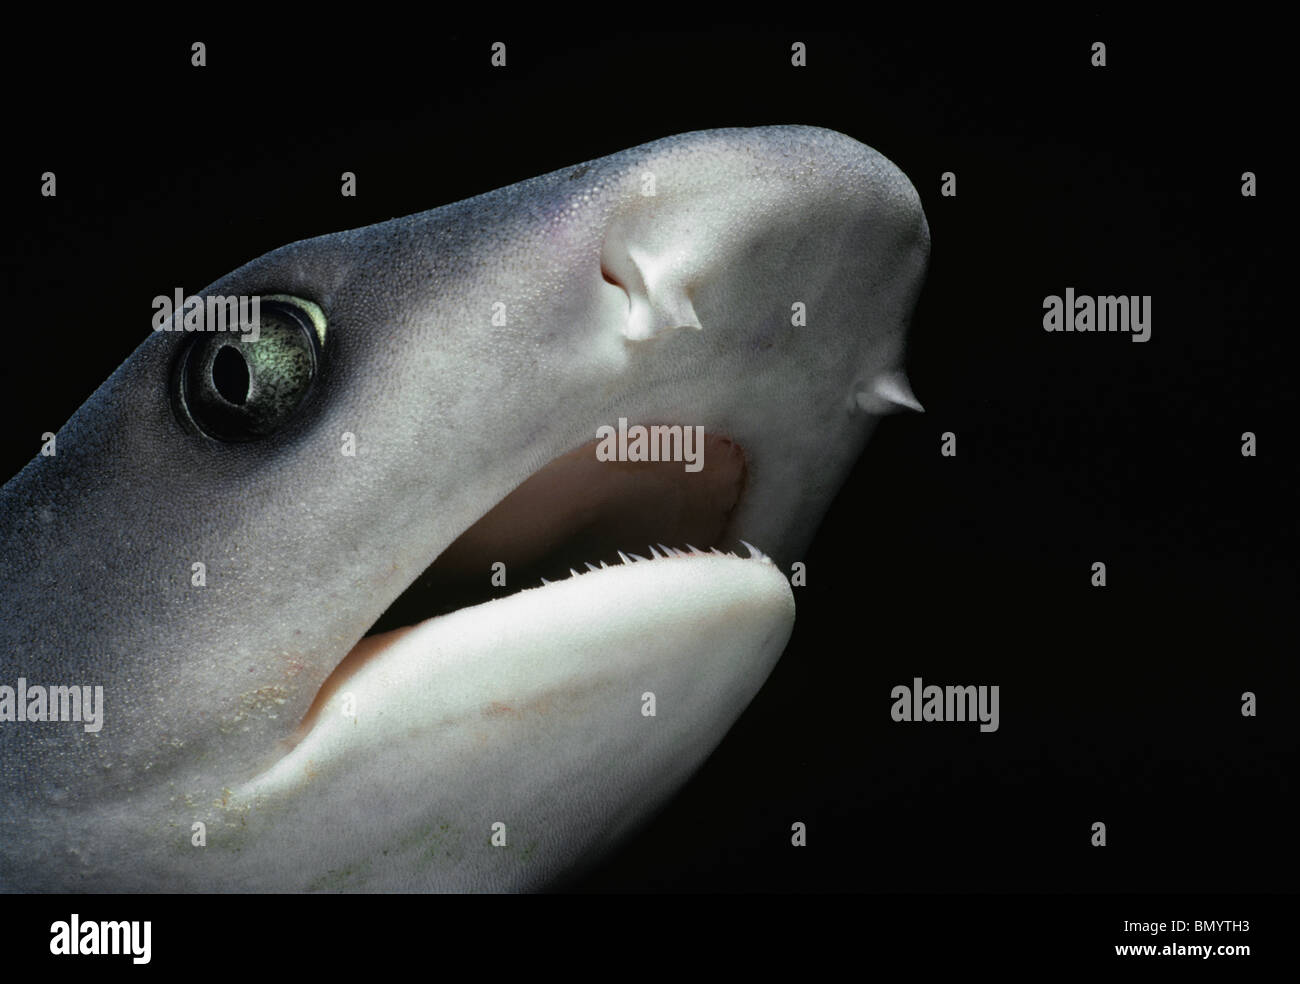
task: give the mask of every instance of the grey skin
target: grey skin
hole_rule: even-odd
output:
[[[177,359],[194,335],[154,331],[57,433],[57,454],[37,457],[0,491],[1,684],[103,685],[104,725],[93,735],[76,722],[0,722],[0,885],[9,890],[519,890],[545,887],[600,855],[663,804],[710,753],[765,680],[792,627],[794,604],[787,578],[882,412],[915,404],[900,370],[906,326],[923,280],[930,235],[916,190],[876,151],[832,130],[783,126],[685,133],[406,218],[290,244],[242,266],[201,293],[299,298],[298,320],[324,331],[320,368],[304,400],[255,439],[217,440],[175,398]],[[718,481],[733,492],[665,492],[726,514],[716,541],[743,556],[690,553],[611,566],[358,642],[386,609],[444,550],[544,465],[585,446],[621,416],[633,423],[698,424],[744,449],[744,481],[722,467]],[[499,524],[467,565],[485,586],[497,553],[545,539],[577,487],[560,482],[561,493],[531,500],[525,525]],[[206,586],[192,584],[193,563],[206,564]],[[615,545],[649,556],[643,539]]]

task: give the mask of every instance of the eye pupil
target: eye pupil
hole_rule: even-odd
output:
[[[230,403],[242,406],[247,400],[250,380],[248,367],[242,355],[231,346],[221,347],[213,362],[212,369],[213,384],[219,394]]]
[[[325,315],[315,304],[282,295],[260,297],[260,311],[257,322],[239,326],[245,330],[237,340],[230,334],[196,333],[181,342],[172,368],[171,395],[173,407],[183,424],[221,442],[257,441],[281,430],[305,404],[318,376],[324,353]]]

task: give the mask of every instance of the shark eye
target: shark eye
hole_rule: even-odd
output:
[[[240,331],[206,331],[197,333],[184,344],[174,372],[173,393],[178,413],[206,435],[227,442],[253,441],[275,432],[291,418],[310,392],[322,362],[325,322],[324,313],[313,303],[281,295],[263,295],[260,299],[260,315],[256,332],[241,324]]]

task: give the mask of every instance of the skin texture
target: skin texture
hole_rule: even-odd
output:
[[[312,301],[328,321],[323,367],[307,400],[285,424],[255,442],[219,442],[183,424],[167,395],[185,334],[153,332],[58,432],[56,456],[36,458],[0,491],[0,650],[9,655],[4,683],[103,685],[104,727],[93,735],[76,723],[0,724],[0,885],[12,890],[515,890],[542,887],[594,857],[661,805],[711,751],[762,684],[791,632],[794,602],[783,572],[799,557],[881,412],[914,402],[899,369],[906,325],[922,282],[930,238],[917,194],[903,174],[873,150],[841,134],[809,127],[766,127],[675,136],[427,212],[286,246],[241,267],[200,293],[284,295]],[[378,617],[450,544],[547,463],[586,445],[616,420],[697,425],[744,448],[744,492],[727,507],[726,544],[745,538],[772,557],[676,556],[589,573],[369,639],[317,700],[319,690]],[[191,846],[193,822],[207,824],[207,847]],[[807,326],[791,327],[792,304],[806,305]],[[207,565],[206,587],[191,585],[193,562]],[[505,847],[489,842],[495,822],[507,825]],[[355,434],[356,455],[340,453],[343,433]],[[642,714],[645,693],[655,693],[656,716]],[[491,324],[496,303],[505,304],[506,326]]]

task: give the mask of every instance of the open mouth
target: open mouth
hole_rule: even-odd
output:
[[[532,475],[449,546],[376,621],[366,635],[374,635],[497,598],[606,563],[619,563],[625,553],[646,554],[652,545],[693,546],[707,550],[732,542],[731,516],[742,495],[746,477],[745,456],[740,446],[725,437],[705,436],[701,470],[688,472],[681,461],[599,461],[595,441],[557,458]]]
[[[653,557],[690,557],[693,551],[713,552],[740,544],[731,519],[747,485],[746,457],[740,446],[726,437],[705,435],[701,469],[691,472],[679,461],[600,461],[594,441],[563,455],[541,468],[458,537],[384,612],[324,682],[290,744],[297,744],[312,728],[322,709],[366,663],[416,624],[577,574]],[[746,543],[752,556],[764,556]]]

